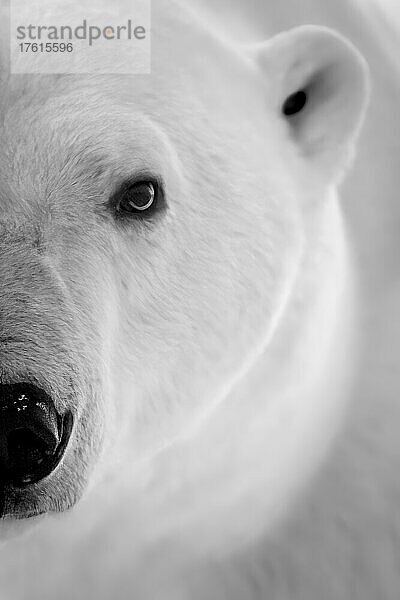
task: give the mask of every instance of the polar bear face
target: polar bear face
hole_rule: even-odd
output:
[[[274,334],[301,273],[302,258],[307,244],[305,219],[325,201],[344,169],[364,111],[366,91],[365,67],[356,50],[330,31],[306,27],[282,35],[263,45],[239,51],[210,36],[192,22],[177,44],[169,41],[174,22],[166,22],[154,35],[152,76],[9,78],[3,88],[2,108],[0,281],[2,296],[0,309],[1,373],[3,386],[28,385],[46,394],[64,428],[59,435],[63,447],[54,469],[42,476],[17,482],[8,477],[3,485],[5,514],[23,516],[70,508],[84,491],[102,448],[134,461],[150,455],[190,429],[192,423],[219,402],[268,344]]]

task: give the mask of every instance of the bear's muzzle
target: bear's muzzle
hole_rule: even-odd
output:
[[[29,383],[18,383],[14,384],[0,385],[0,486],[11,486],[21,488],[42,480],[55,470],[65,451],[71,434],[73,422],[72,414],[68,411],[63,415],[59,414],[51,397],[44,391]]]

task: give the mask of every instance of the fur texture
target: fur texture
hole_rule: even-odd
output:
[[[110,585],[119,577],[122,598],[132,561],[138,574],[149,553],[161,583],[167,568],[153,549],[181,530],[183,551],[173,553],[167,569],[180,568],[188,556],[227,550],[229,539],[235,547],[255,538],[260,520],[264,531],[275,523],[323,456],[340,417],[347,369],[336,359],[339,327],[347,340],[348,267],[335,186],[348,167],[368,99],[367,69],[357,50],[338,35],[322,28],[306,28],[285,34],[255,49],[238,47],[208,30],[203,20],[177,3],[164,1],[154,11],[152,76],[11,76],[3,70],[1,99],[2,131],[1,167],[0,363],[2,382],[32,379],[53,394],[59,409],[73,409],[76,427],[63,463],[49,479],[33,486],[29,494],[7,497],[10,527],[16,514],[57,512],[72,507],[90,482],[92,488],[70,514],[40,519],[30,537],[41,545],[41,558],[49,556],[56,539],[64,541],[52,577],[42,579],[34,593],[41,598],[52,597],[60,582],[71,579],[61,565],[69,563],[75,579],[82,580],[75,597],[105,591],[80,578],[78,561],[89,555],[106,522],[108,544],[118,559]],[[120,183],[138,173],[156,176],[163,182],[168,210],[152,223],[120,223],[110,212],[108,199]],[[280,109],[287,95],[311,83],[310,101],[304,114],[291,121],[284,118]],[[23,591],[11,570],[3,586],[18,597]],[[255,498],[253,520],[239,510]],[[5,543],[11,555],[17,551],[18,539]],[[137,592],[145,594],[146,583],[142,579]],[[33,545],[26,550],[31,569]],[[299,459],[306,438],[310,446]],[[321,389],[327,402],[321,408]],[[214,411],[214,420],[203,421]],[[75,558],[73,548],[83,549]]]

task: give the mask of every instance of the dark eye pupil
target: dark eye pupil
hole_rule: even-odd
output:
[[[301,90],[289,96],[285,101],[282,108],[282,111],[285,116],[291,116],[298,113],[303,109],[306,104],[307,100],[307,94]]]
[[[126,210],[139,211],[139,212],[148,210],[153,204],[155,200],[155,186],[150,182],[142,182],[132,185],[125,193],[122,202],[122,207]]]

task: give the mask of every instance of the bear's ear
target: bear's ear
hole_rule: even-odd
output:
[[[361,126],[369,97],[369,72],[365,61],[358,51],[343,37],[327,28],[315,26],[302,26],[276,36],[267,42],[251,48],[250,53],[268,84],[274,108],[286,122],[291,136],[304,159],[314,165],[327,181],[338,181],[352,157],[354,144]]]

